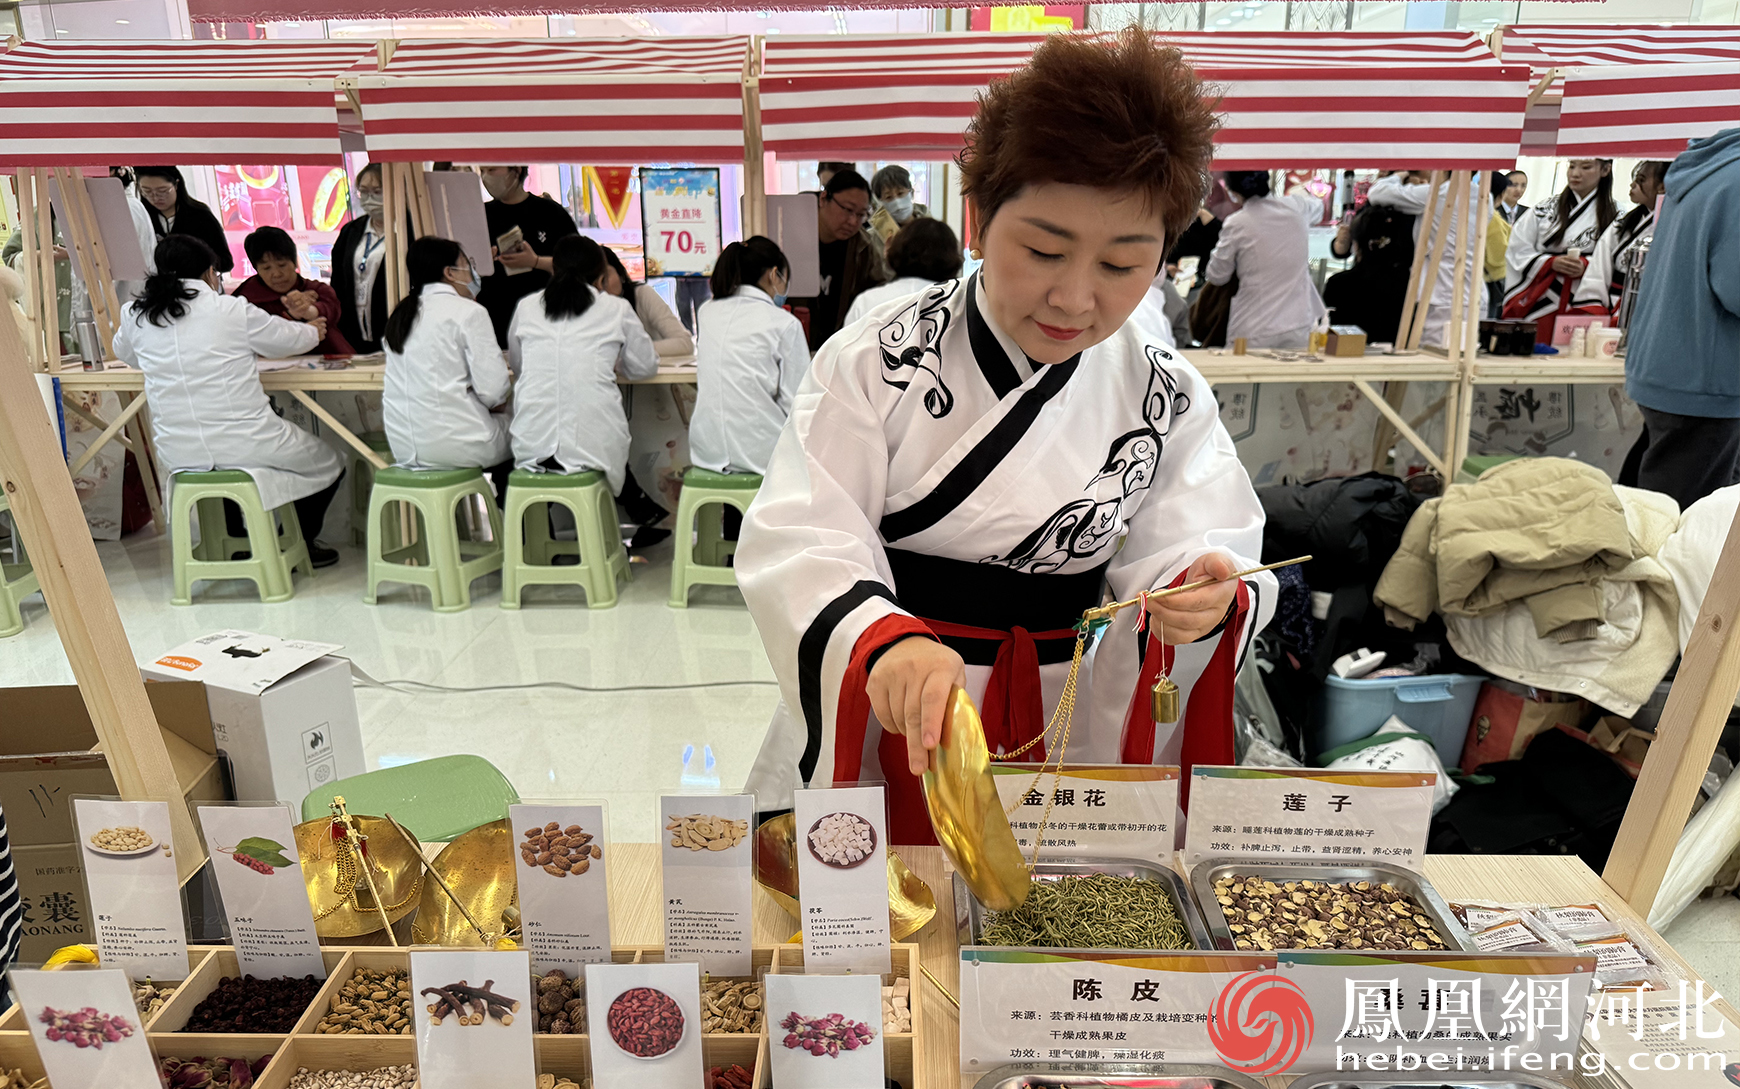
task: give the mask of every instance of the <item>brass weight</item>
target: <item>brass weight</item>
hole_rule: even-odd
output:
[[[1181,695],[1180,690],[1170,677],[1163,674],[1156,681],[1152,687],[1150,697],[1151,720],[1159,724],[1168,724],[1175,723],[1180,719],[1181,705]]]

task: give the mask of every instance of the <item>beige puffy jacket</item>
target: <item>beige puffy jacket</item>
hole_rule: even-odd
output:
[[[1374,593],[1391,623],[1409,629],[1435,611],[1444,614],[1451,644],[1459,654],[1498,675],[1523,684],[1581,695],[1619,714],[1630,715],[1648,697],[1678,653],[1678,603],[1671,574],[1656,557],[1679,524],[1674,501],[1657,493],[1615,487],[1601,470],[1566,458],[1513,460],[1486,472],[1476,483],[1452,485],[1441,499],[1426,502],[1414,516]]]

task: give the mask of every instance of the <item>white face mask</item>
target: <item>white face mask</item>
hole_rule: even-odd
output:
[[[913,212],[913,198],[910,193],[902,196],[891,198],[883,202],[883,206],[898,223],[904,224],[912,218]]]
[[[384,203],[383,195],[378,193],[361,193],[359,197],[359,202],[365,213],[371,217],[380,215],[383,209]]]
[[[518,184],[517,178],[511,174],[486,174],[481,177],[483,185],[492,198],[499,199],[514,190]]]

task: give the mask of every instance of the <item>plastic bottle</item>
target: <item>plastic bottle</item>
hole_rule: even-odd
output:
[[[1585,357],[1587,353],[1587,332],[1585,327],[1580,326],[1572,330],[1567,355],[1574,357]]]

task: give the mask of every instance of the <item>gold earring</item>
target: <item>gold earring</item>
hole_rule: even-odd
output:
[[[982,253],[980,249],[976,247],[969,249],[969,256],[974,260],[982,260]]]

